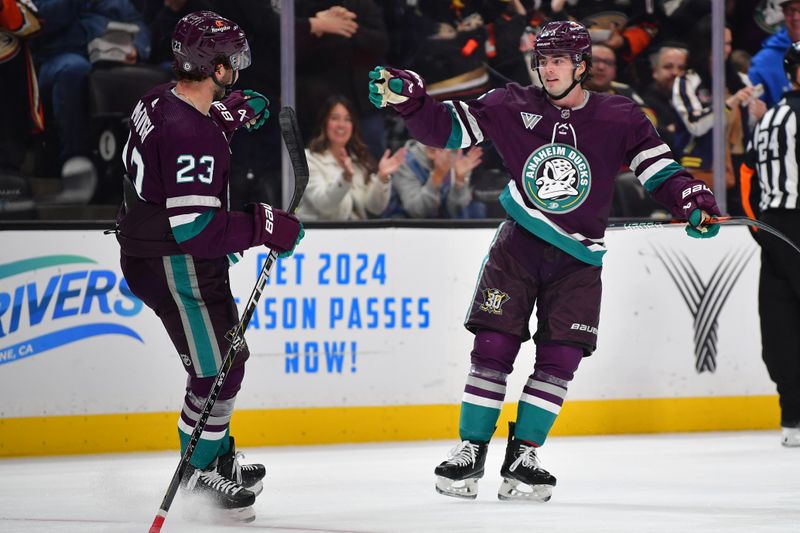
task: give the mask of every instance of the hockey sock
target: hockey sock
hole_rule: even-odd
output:
[[[488,442],[494,432],[501,410],[506,391],[506,381],[508,374],[477,366],[472,364],[462,399],[459,431],[461,439],[482,442]]]
[[[228,431],[226,430],[224,439],[214,440],[205,439],[201,436],[195,448],[189,463],[196,468],[203,470],[207,469],[217,458],[228,451],[222,452],[222,442],[228,442]],[[185,453],[187,447],[189,442],[191,433],[186,433],[181,429],[179,429],[179,436],[181,447],[181,454]]]
[[[230,432],[229,428],[226,437],[221,440],[217,455],[217,457],[221,457],[229,452],[231,448],[230,440]]]
[[[534,372],[529,378],[523,390],[518,406],[517,418],[514,436],[518,439],[530,442],[538,446],[543,445],[559,413],[566,395],[569,382],[571,381],[583,355],[583,349],[574,346],[553,344],[542,344],[537,347],[537,354]]]
[[[463,395],[460,419],[460,435],[462,439],[484,442],[489,441],[495,429],[505,395],[507,375],[513,370],[513,363],[519,350],[521,341],[517,336],[486,329],[477,330],[471,355],[472,364]]]
[[[221,448],[229,449],[229,425],[236,397],[224,400],[218,399],[213,407],[190,460],[191,465],[200,469],[206,469],[221,453]],[[186,394],[183,408],[178,423],[179,437],[181,445],[181,454],[185,451],[204,404],[206,398],[198,398],[190,389]]]

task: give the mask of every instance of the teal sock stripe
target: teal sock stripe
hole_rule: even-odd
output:
[[[556,414],[536,406],[520,401],[518,405],[517,419],[515,430],[515,438],[532,442],[538,445],[543,445],[557,417]]]
[[[207,468],[216,458],[224,453],[221,450],[223,443],[227,445],[229,450],[229,433],[227,430],[225,437],[219,440],[215,440],[199,439],[189,463],[194,467],[202,470]],[[181,454],[183,455],[187,448],[191,435],[186,433],[178,429],[181,448]]]
[[[459,432],[461,440],[469,440],[483,442],[488,442],[491,438],[494,432],[501,410],[477,405],[462,401],[461,408]]]

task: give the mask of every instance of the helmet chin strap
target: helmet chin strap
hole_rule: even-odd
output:
[[[589,72],[588,66],[585,70],[581,77],[577,79],[574,78],[574,74],[577,69],[579,65],[575,65],[573,68],[573,80],[567,89],[558,95],[554,95],[547,90],[544,82],[542,79],[540,69],[537,67],[536,71],[540,81],[542,88],[549,98],[556,101],[561,99],[571,92],[574,87],[579,84],[583,83],[588,76]]]
[[[234,70],[234,74],[233,81],[229,84],[224,84],[218,80],[215,73],[211,77],[216,86],[224,91],[224,95],[223,98],[229,96],[235,83],[238,81],[238,71]]]

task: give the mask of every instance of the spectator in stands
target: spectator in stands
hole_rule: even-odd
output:
[[[406,149],[402,148],[392,155],[386,150],[377,165],[361,136],[357,115],[353,104],[344,96],[334,95],[327,99],[321,109],[318,135],[312,139],[306,152],[310,173],[308,185],[297,212],[298,217],[302,220],[361,220],[380,216],[386,209],[390,200],[392,175],[404,161]]]
[[[40,133],[44,128],[44,120],[36,77],[32,62],[29,41],[41,28],[39,21],[31,7],[17,2],[6,0],[0,9],[0,74],[0,101],[7,103],[3,110],[3,120],[0,120],[0,212],[6,200],[21,200],[28,194],[28,182],[21,177],[23,160],[26,154],[26,142],[31,134]]]
[[[472,193],[469,181],[472,170],[480,164],[483,151],[481,147],[472,147],[466,152],[426,146],[412,139],[406,145],[406,159],[393,175],[392,182],[400,204],[397,213],[390,213],[389,216],[404,215],[409,218],[471,218]]]
[[[326,34],[318,36],[312,52],[304,58],[298,58],[297,71],[297,98],[298,116],[304,135],[308,136],[313,129],[313,119],[320,103],[333,94],[341,94],[353,103],[371,154],[377,159],[383,153],[385,145],[383,116],[369,103],[368,94],[363,89],[363,80],[368,79],[369,70],[387,55],[389,41],[383,21],[381,9],[374,0],[349,0],[345,3],[348,10],[355,14],[356,30],[351,36]],[[298,0],[295,7],[297,16],[309,17],[343,3],[336,0]]]
[[[800,0],[785,0],[779,3],[784,15],[785,27],[775,34],[766,39],[760,51],[753,57],[748,75],[753,85],[762,84],[765,91],[761,97],[768,107],[772,107],[781,99],[784,92],[791,88],[783,69],[783,58],[790,44],[800,40]]]
[[[589,30],[594,43],[604,43],[616,52],[624,67],[631,63],[648,48],[658,32],[663,2],[652,2],[641,0],[622,2],[615,0],[570,1],[560,0],[553,0],[549,3],[552,10],[552,19],[557,20],[572,18],[582,22]]]
[[[714,120],[712,105],[710,65],[711,59],[710,41],[711,33],[710,16],[699,23],[692,31],[689,63],[692,68],[685,75],[677,77],[673,85],[673,105],[681,119],[675,135],[675,145],[682,165],[690,169],[697,178],[703,180],[709,187],[713,187],[713,158],[712,131]],[[765,111],[763,102],[758,102],[753,87],[746,84],[727,60],[731,50],[732,35],[729,29],[724,28],[726,93],[725,97],[726,153],[724,164],[726,171],[726,186],[733,189],[736,181],[731,158],[733,152],[743,153],[742,107],[748,107],[748,114],[758,120]]]
[[[616,55],[613,49],[607,45],[601,44],[592,44],[592,65],[590,69],[590,76],[584,85],[588,89],[599,93],[616,94],[624,96],[632,100],[642,107],[646,106],[643,99],[637,94],[633,88],[626,84],[616,81],[617,72]],[[651,120],[653,120],[652,113],[645,110],[645,112]]]
[[[643,99],[648,107],[653,110],[656,118],[656,128],[660,136],[673,152],[677,153],[675,143],[675,135],[680,123],[681,119],[672,103],[673,83],[677,77],[685,75],[687,66],[688,52],[684,46],[676,44],[666,44],[650,55],[650,61],[653,79],[643,94]]]
[[[281,204],[281,141],[278,120],[270,120],[261,128],[246,135],[236,135],[232,141],[231,182],[231,206],[241,210],[245,204],[256,201],[277,205]],[[269,2],[261,0],[227,0],[216,3],[215,11],[229,19],[239,21],[240,26],[247,35],[253,57],[257,59],[249,68],[242,70],[237,85],[250,88],[266,96],[275,105],[279,104],[281,96],[280,33],[280,16]],[[338,36],[343,39],[352,36],[358,28],[354,13],[337,4],[323,10],[294,18],[296,62],[300,63],[320,46],[320,36]],[[306,108],[312,121],[317,112],[317,105]],[[305,132],[305,139],[309,139],[311,132]],[[315,103],[323,101],[325,97],[320,97]],[[302,101],[297,108],[303,108]]]
[[[151,64],[157,65],[170,72],[172,71],[173,55],[171,47],[172,34],[177,23],[180,19],[192,12],[206,10],[212,11],[211,0],[164,0],[160,8],[156,12],[153,19],[149,24],[152,36],[151,42],[152,48],[150,59]]]
[[[503,78],[494,80],[500,86],[507,80],[514,81],[524,86],[531,84],[533,78],[538,82],[538,76],[531,76],[530,61],[530,55],[533,47],[534,37],[533,29],[529,25],[530,21],[525,8],[520,0],[512,0],[505,11],[486,26],[487,32],[487,59],[496,77],[499,73]]]
[[[43,24],[42,33],[32,42],[40,87],[46,109],[50,109],[56,124],[60,146],[61,174],[64,182],[65,192],[74,191],[76,196],[66,194],[65,200],[87,201],[93,192],[93,186],[83,187],[87,183],[96,182],[95,171],[90,159],[88,116],[87,78],[91,68],[87,50],[89,43],[106,32],[108,23],[112,21],[135,24],[139,29],[133,40],[133,47],[123,61],[131,64],[147,59],[150,51],[150,33],[137,10],[126,0],[109,0],[90,2],[77,2],[69,0],[37,0],[36,5]],[[71,188],[76,178],[81,184],[81,191]]]

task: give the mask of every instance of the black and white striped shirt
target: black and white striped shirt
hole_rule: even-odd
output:
[[[799,188],[798,173],[798,149],[800,145],[798,141],[798,114],[800,114],[800,91],[791,91],[786,93],[776,106],[768,110],[757,125],[748,149],[751,163],[759,177],[760,197],[759,206],[761,211],[769,209],[797,209]]]

